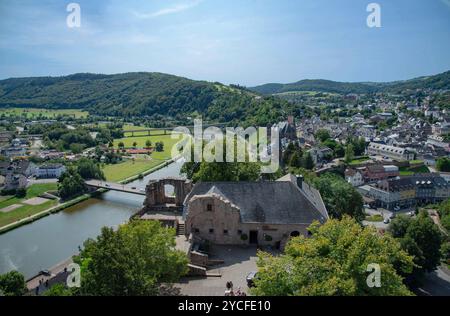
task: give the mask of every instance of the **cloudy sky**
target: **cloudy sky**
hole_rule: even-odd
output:
[[[406,79],[450,70],[450,0],[208,0],[81,0],[75,1],[53,0],[0,0],[0,79],[8,77],[62,75],[81,72],[114,73],[141,71],[164,72],[196,79],[240,84],[249,86],[269,82],[291,82],[308,78],[313,79],[320,78],[343,81],[386,81]],[[381,7],[381,28],[369,28],[366,23],[368,3],[377,1]],[[81,28],[67,28],[67,5],[71,2],[78,2],[81,8]]]

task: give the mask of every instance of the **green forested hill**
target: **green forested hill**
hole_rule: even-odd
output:
[[[205,119],[223,122],[242,122],[254,124],[267,124],[285,116],[289,106],[287,102],[270,97],[260,98],[247,90],[226,86],[219,83],[211,83],[203,81],[196,81],[176,76],[158,73],[127,73],[114,75],[78,74],[61,77],[44,77],[9,79],[0,81],[0,107],[33,107],[57,109],[77,108],[85,109],[94,114],[121,116],[137,116],[158,114],[178,118],[184,118],[189,115],[197,113],[203,115]]]
[[[288,92],[295,92],[308,91],[334,93],[345,94],[352,93],[361,94],[377,92],[387,92],[398,93],[405,90],[424,89],[450,89],[450,71],[432,76],[415,78],[410,80],[385,83],[374,83],[370,82],[360,83],[354,83],[338,82],[327,80],[302,80],[295,83],[286,84],[272,83],[262,85],[250,88],[250,90],[263,94],[276,94]]]

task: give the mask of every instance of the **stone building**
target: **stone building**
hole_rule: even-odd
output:
[[[184,201],[184,208],[183,217],[185,221],[185,234],[216,244],[243,245],[251,244],[260,245],[269,245],[279,248],[283,247],[290,237],[308,235],[307,229],[315,220],[324,223],[328,218],[328,214],[318,191],[303,182],[301,177],[288,175],[276,181],[256,182],[209,182],[197,183]]]
[[[414,160],[415,153],[404,148],[371,142],[366,150],[369,155],[377,155],[390,158],[391,159],[399,161],[406,160]]]

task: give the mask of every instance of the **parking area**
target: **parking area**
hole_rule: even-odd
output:
[[[222,264],[212,267],[208,272],[213,273],[217,273],[221,275],[220,277],[194,277],[184,278],[180,283],[173,285],[180,289],[181,295],[198,296],[224,296],[227,281],[232,281],[235,290],[240,289],[249,295],[249,288],[247,287],[246,278],[249,273],[257,270],[256,262],[257,260],[257,247],[225,246],[211,246],[210,259],[225,260]]]
[[[375,209],[367,207],[365,207],[364,210],[365,214],[369,216],[373,216],[380,215],[382,216],[383,220],[379,221],[372,221],[364,220],[362,224],[366,226],[369,225],[376,227],[378,229],[386,229],[393,218],[393,216],[396,216],[401,214],[411,216],[411,212],[414,212],[414,209],[403,209],[399,211],[395,212],[390,211],[386,209],[380,208]]]

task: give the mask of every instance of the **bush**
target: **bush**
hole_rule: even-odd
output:
[[[241,240],[245,241],[248,240],[248,235],[246,234],[242,234],[241,236]]]
[[[15,195],[18,198],[24,198],[26,196],[27,192],[26,188],[20,188],[16,190]]]

